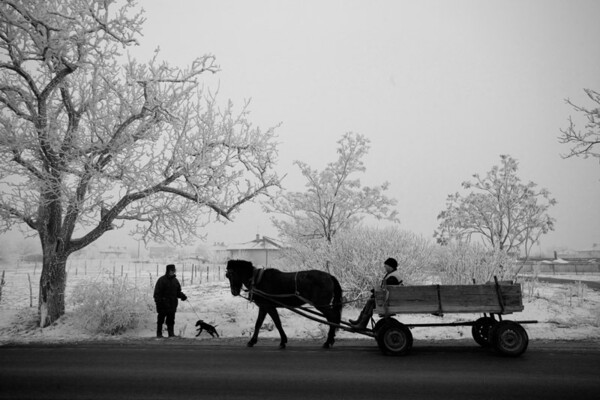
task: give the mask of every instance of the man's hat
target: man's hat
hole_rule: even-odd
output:
[[[393,258],[388,258],[384,263],[384,264],[389,266],[395,270],[396,268],[397,270],[398,265],[397,261]]]

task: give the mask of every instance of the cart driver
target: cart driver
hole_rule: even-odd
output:
[[[397,271],[398,265],[397,261],[393,258],[388,258],[384,263],[384,267],[386,274],[382,280],[381,287],[392,285],[402,285],[402,281],[399,272]],[[356,320],[349,320],[350,324],[353,329],[361,330],[365,329],[372,316],[375,305],[374,293],[372,296],[368,299],[359,316]]]

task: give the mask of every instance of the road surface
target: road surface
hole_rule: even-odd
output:
[[[148,339],[131,342],[96,342],[76,344],[0,346],[0,399],[269,399],[474,399],[597,399],[600,392],[600,344],[592,342],[531,342],[528,351],[520,358],[506,358],[479,347],[472,340],[428,342],[416,341],[410,355],[402,357],[383,356],[372,340],[341,341],[331,350],[320,349],[318,342],[291,342],[286,350],[277,350],[277,341],[266,339],[253,348],[246,348],[241,340]]]

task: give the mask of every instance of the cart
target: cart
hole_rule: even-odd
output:
[[[499,282],[495,277],[493,282],[486,284],[460,285],[394,286],[389,286],[375,291],[376,313],[381,317],[370,330],[382,352],[389,355],[404,355],[409,353],[413,343],[413,339],[410,328],[417,327],[471,326],[473,339],[482,347],[492,347],[504,356],[517,357],[524,353],[528,346],[528,335],[522,324],[534,323],[538,321],[520,321],[504,320],[502,316],[523,310],[521,285],[508,281]],[[415,314],[424,313],[441,316],[452,313],[482,313],[483,316],[473,321],[450,323],[404,324],[393,316],[400,314]]]
[[[385,355],[407,355],[413,346],[413,337],[410,329],[416,327],[471,326],[472,336],[480,346],[493,348],[503,355],[516,358],[526,351],[529,341],[527,332],[521,325],[538,322],[504,320],[502,316],[523,310],[521,285],[508,281],[499,282],[495,277],[494,281],[486,284],[457,285],[385,286],[374,291],[376,306],[374,311],[380,318],[376,322],[371,318],[371,328],[363,329],[354,329],[349,322],[342,321],[338,324],[329,323],[319,311],[305,307],[289,307],[278,301],[277,297],[253,288],[255,292],[277,304],[311,320],[352,332],[375,338],[380,349]],[[482,313],[483,316],[473,321],[446,323],[404,324],[394,317],[399,314],[432,314],[440,317],[451,313]],[[311,304],[307,299],[302,298],[304,302]]]

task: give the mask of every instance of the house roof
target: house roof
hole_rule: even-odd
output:
[[[127,248],[125,247],[116,247],[110,246],[106,249],[105,249],[98,251],[102,254],[126,254],[127,252]]]
[[[546,260],[542,261],[542,263],[547,264],[567,264],[570,262],[561,258],[557,258],[557,259],[550,260]]]
[[[227,250],[277,250],[283,247],[274,239],[264,236],[260,237],[258,234],[255,239],[251,241],[242,243],[233,244],[227,245]]]

